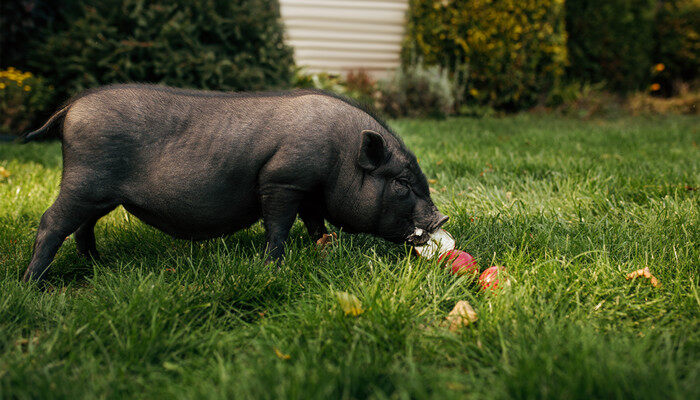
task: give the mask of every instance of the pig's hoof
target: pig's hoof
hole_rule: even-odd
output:
[[[30,274],[28,270],[23,276],[22,280],[25,284],[34,286],[39,290],[47,290],[50,286],[46,281],[41,274],[35,276],[35,275]]]
[[[79,255],[89,261],[98,261],[100,260],[100,256],[98,252],[96,251],[89,251],[85,252],[79,250],[78,253]]]

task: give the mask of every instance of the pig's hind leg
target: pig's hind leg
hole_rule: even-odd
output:
[[[62,188],[57,199],[49,209],[42,216],[34,245],[32,259],[22,279],[26,282],[32,280],[40,280],[48,268],[65,238],[75,231],[83,224],[98,216],[102,216],[115,207],[101,202],[86,201],[75,194]]]
[[[80,227],[75,231],[74,236],[76,243],[76,247],[79,254],[87,258],[97,259],[99,258],[99,254],[97,250],[94,232],[95,225],[99,219],[114,209],[112,208],[105,209],[99,214],[92,217],[80,225]]]

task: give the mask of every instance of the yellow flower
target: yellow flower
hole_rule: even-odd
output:
[[[661,87],[660,84],[656,83],[653,83],[650,87],[651,91],[656,91],[660,90]]]
[[[5,83],[1,83],[0,81],[0,89],[5,89],[6,86]]]
[[[26,85],[23,87],[24,91],[30,91],[31,89],[31,87],[27,85]]]
[[[654,66],[655,71],[660,72],[664,70],[665,69],[665,65],[663,63],[659,63]]]

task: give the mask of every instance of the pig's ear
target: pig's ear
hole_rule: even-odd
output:
[[[369,130],[364,130],[362,133],[362,142],[358,157],[358,165],[363,169],[371,171],[376,169],[384,163],[388,158],[389,153],[384,138],[377,132]]]

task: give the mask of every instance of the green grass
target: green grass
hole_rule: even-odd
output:
[[[60,144],[0,144],[0,164],[13,174],[0,183],[0,398],[441,398],[584,398],[700,398],[700,196],[697,189],[700,184],[700,120],[696,117],[625,118],[587,121],[547,116],[522,115],[500,119],[399,120],[392,123],[419,158],[426,176],[437,180],[434,200],[451,219],[446,226],[462,248],[475,256],[481,268],[497,264],[506,266],[513,284],[496,295],[481,292],[469,277],[455,278],[433,262],[418,259],[407,249],[372,237],[341,235],[340,243],[321,256],[310,243],[300,222],[294,226],[285,264],[279,271],[265,267],[260,258],[264,237],[260,224],[223,239],[201,242],[177,241],[147,226],[118,209],[99,222],[96,231],[102,261],[94,264],[77,257],[73,240],[66,241],[51,268],[46,291],[22,284],[20,278],[28,263],[38,219],[57,194],[61,170]],[[454,334],[439,324],[459,299],[471,302],[480,317],[476,323]],[[357,294],[366,312],[358,317],[345,316],[336,302],[337,290]],[[663,285],[654,289],[646,280],[625,281],[625,273],[648,266]],[[275,348],[290,358],[277,357]]]

